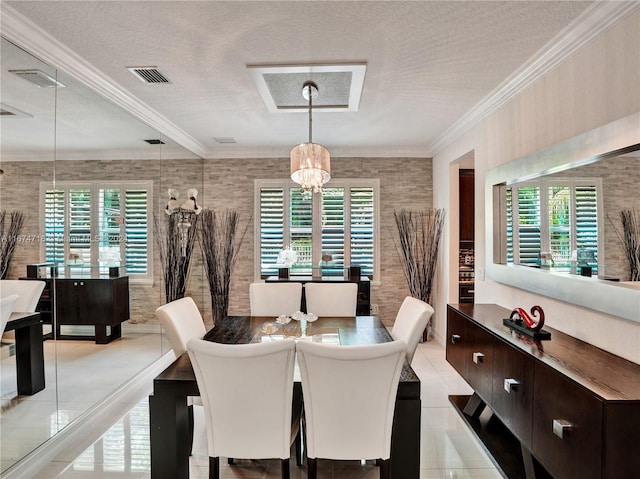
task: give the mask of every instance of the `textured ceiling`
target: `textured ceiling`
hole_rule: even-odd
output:
[[[154,109],[205,148],[207,156],[287,156],[291,146],[305,140],[307,134],[306,113],[277,114],[268,111],[246,66],[254,64],[339,63],[367,63],[367,68],[358,112],[339,113],[318,111],[314,118],[314,140],[327,146],[333,154],[346,155],[375,151],[377,155],[428,155],[433,144],[442,134],[581,14],[592,2],[568,1],[517,1],[367,2],[293,1],[289,2],[143,1],[3,1],[96,68],[138,100]],[[125,69],[132,66],[155,66],[171,80],[170,84],[146,86]],[[234,137],[237,144],[219,145],[213,137]],[[292,93],[299,96],[302,84]]]

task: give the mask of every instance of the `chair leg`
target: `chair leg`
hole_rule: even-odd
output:
[[[294,445],[295,451],[296,465],[301,467],[302,463],[302,434],[301,429],[300,427],[295,438]]]
[[[308,475],[308,479],[317,479],[317,458],[307,458]]]
[[[219,467],[219,457],[210,457],[209,460],[209,479],[218,479],[220,478]]]
[[[380,472],[380,479],[389,479],[390,477],[390,459],[385,459],[387,460],[379,460]]]
[[[189,452],[191,456],[192,454],[193,443],[194,429],[194,407],[195,406],[192,405],[188,406],[188,418],[189,438],[190,442],[189,447]]]
[[[228,464],[230,465],[234,465],[234,458],[229,457],[227,460]]]
[[[289,459],[287,458],[281,460],[281,467],[282,471],[281,476],[282,479],[290,479],[290,468]]]

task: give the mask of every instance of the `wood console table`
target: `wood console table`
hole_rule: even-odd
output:
[[[509,317],[511,311],[496,305],[482,304],[456,304],[448,306],[446,360],[456,369],[475,391],[472,396],[451,396],[450,400],[483,442],[507,478],[551,477],[566,479],[619,479],[637,477],[640,466],[640,366],[558,331],[545,327],[551,334],[551,340],[536,342],[503,326],[502,320]]]
[[[56,339],[95,339],[96,344],[105,344],[121,337],[121,323],[129,319],[129,287],[128,276],[88,275],[73,275],[69,277],[24,277],[19,279],[25,280],[38,279],[46,283],[38,308],[42,315],[43,321],[54,325]],[[59,328],[63,325],[88,325],[95,327],[95,336],[62,335]]]

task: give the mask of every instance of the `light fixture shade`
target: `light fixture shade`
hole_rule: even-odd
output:
[[[323,185],[331,179],[330,162],[330,155],[328,150],[322,145],[308,142],[310,143],[302,143],[292,148],[290,155],[291,175],[291,179],[295,182],[301,185],[303,190],[312,190],[315,192],[320,192]]]

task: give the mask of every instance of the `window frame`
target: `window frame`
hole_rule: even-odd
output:
[[[254,277],[257,282],[263,280],[261,265],[261,188],[283,188],[283,205],[284,211],[283,238],[290,238],[289,206],[291,188],[299,188],[299,185],[291,180],[283,179],[255,179],[254,185]],[[327,184],[327,188],[372,188],[374,209],[373,216],[374,225],[373,230],[373,274],[371,280],[372,284],[379,284],[380,278],[380,184],[379,178],[333,179]],[[312,264],[317,264],[321,261],[322,249],[322,208],[320,208],[321,195],[313,193],[312,228],[312,245],[313,257]],[[345,243],[347,238],[351,238],[351,228],[350,215],[346,215],[345,220]],[[345,250],[345,265],[350,261],[351,247],[350,240]],[[345,211],[350,207],[350,195],[348,200],[345,194]]]
[[[530,264],[521,262],[520,255],[519,221],[516,221],[519,215],[518,194],[514,194],[516,189],[527,187],[538,187],[540,206],[539,210],[540,252],[551,251],[550,217],[549,210],[549,189],[553,187],[564,186],[569,188],[570,242],[570,251],[577,251],[577,235],[578,229],[576,220],[577,216],[576,209],[577,205],[576,194],[577,188],[584,186],[595,186],[596,198],[596,205],[597,265],[603,264],[607,260],[603,257],[604,245],[604,232],[603,228],[604,218],[604,203],[602,183],[602,178],[582,177],[571,178],[567,177],[550,177],[537,180],[532,180],[511,184],[507,186],[511,191],[511,209],[507,204],[507,198],[508,192],[505,191],[505,225],[511,225],[511,239],[508,234],[505,240],[505,250],[502,256],[508,264],[531,266]],[[564,271],[562,267],[554,268],[552,265],[551,270]],[[507,216],[510,209],[511,217]]]
[[[131,282],[138,283],[153,284],[154,273],[153,269],[154,241],[153,216],[153,180],[119,181],[115,180],[97,181],[71,181],[41,181],[39,187],[39,199],[40,209],[39,214],[40,244],[40,256],[42,260],[46,259],[46,194],[48,190],[64,191],[65,202],[64,209],[64,249],[66,258],[69,251],[69,217],[67,209],[67,203],[69,190],[76,189],[86,189],[90,190],[91,206],[90,219],[91,223],[90,230],[91,239],[96,238],[99,233],[100,197],[100,190],[120,190],[121,213],[124,217],[126,210],[126,190],[145,190],[147,194],[146,203],[147,225],[147,272],[143,274],[139,273],[127,273]],[[99,254],[99,243],[91,240],[90,245],[91,264],[98,264]],[[121,245],[121,266],[125,266],[126,258],[126,245],[123,241]],[[126,237],[126,224],[122,223],[124,233]]]

